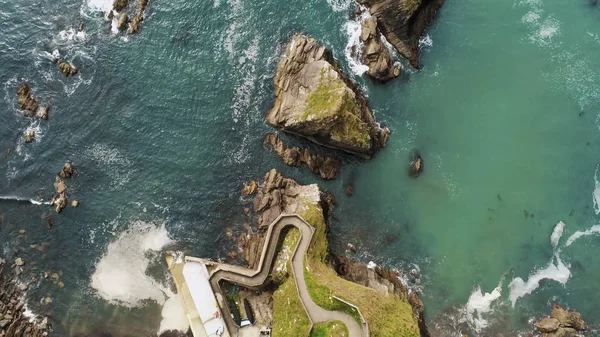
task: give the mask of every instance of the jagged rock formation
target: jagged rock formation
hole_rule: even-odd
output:
[[[257,183],[253,180],[252,180],[247,184],[245,183],[242,189],[242,194],[247,195],[252,195],[255,193],[256,193],[258,187]]]
[[[400,75],[401,71],[401,67],[399,63],[394,63],[390,52],[385,46],[381,39],[379,30],[377,27],[377,19],[375,16],[371,16],[362,22],[361,29],[361,34],[360,38],[363,43],[362,60],[368,67],[368,74],[372,77],[383,82],[388,81]]]
[[[279,63],[274,81],[275,87],[275,104],[266,116],[267,123],[284,131],[300,135],[320,144],[369,158],[379,149],[385,146],[389,132],[387,128],[382,129],[376,122],[366,100],[349,78],[342,73],[330,50],[318,44],[315,39],[296,34],[291,39],[286,49],[286,53]]]
[[[266,228],[282,213],[298,213],[301,207],[307,199],[316,202],[321,198],[319,189],[316,184],[310,185],[301,185],[292,179],[283,177],[284,176],[273,168],[265,175],[263,185],[256,195],[254,201],[254,208],[255,212],[262,212],[258,219],[258,229]]]
[[[376,290],[377,291],[384,294],[395,294],[408,301],[413,308],[413,312],[418,319],[420,333],[422,337],[429,337],[430,335],[425,321],[424,306],[416,293],[409,293],[407,289],[402,283],[398,274],[388,269],[377,266],[372,269],[359,262],[350,260],[344,256],[338,256],[330,255],[330,263],[341,277],[348,280]]]
[[[371,15],[377,18],[378,26],[382,33],[386,38],[395,48],[399,53],[408,59],[413,67],[419,68],[419,56],[418,43],[421,36],[436,14],[439,8],[444,4],[445,0],[357,0],[358,3],[365,5],[369,8]]]
[[[67,62],[63,61],[58,63],[58,67],[60,71],[63,75],[67,77],[77,74],[78,70],[74,66]]]
[[[15,277],[4,278],[5,274],[3,270],[6,264],[6,260],[0,259],[0,336],[20,336],[35,337],[48,336],[50,329],[46,320],[40,319],[32,319],[23,315],[24,311],[23,292],[28,289],[28,282],[24,283]],[[15,263],[14,274],[19,276],[22,272],[22,267],[24,263]]]
[[[26,117],[33,117],[38,109],[38,103],[33,97],[31,89],[27,83],[22,83],[17,92],[18,96],[18,100],[17,102],[19,107],[23,110]]]
[[[587,329],[587,325],[582,319],[580,313],[570,310],[569,311],[565,310],[558,304],[554,303],[552,307],[552,311],[550,317],[544,318],[536,323],[535,326],[538,331],[542,333],[540,337],[575,337],[584,336],[578,333]]]
[[[304,164],[312,171],[324,179],[335,179],[339,170],[340,164],[338,160],[324,156],[311,154],[307,148],[301,149],[297,147],[287,147],[279,137],[278,134],[270,133],[265,137],[264,144],[270,146],[282,159],[286,165],[298,167]]]

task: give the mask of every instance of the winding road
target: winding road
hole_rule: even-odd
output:
[[[314,234],[314,228],[298,215],[294,214],[286,215],[282,214],[269,226],[259,264],[256,270],[228,264],[214,264],[215,268],[210,275],[210,284],[216,294],[220,294],[217,298],[229,331],[232,332],[237,331],[230,313],[224,292],[221,287],[220,282],[225,281],[251,288],[257,288],[263,285],[269,275],[277,252],[277,248],[281,233],[286,227],[293,226],[300,230],[301,235],[292,257],[293,276],[297,286],[299,297],[312,323],[317,323],[331,321],[341,321],[347,326],[350,337],[369,337],[368,327],[362,328],[354,318],[345,312],[326,310],[316,304],[310,296],[304,276],[304,258]]]

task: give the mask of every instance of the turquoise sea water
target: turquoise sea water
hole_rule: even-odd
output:
[[[595,256],[600,238],[585,235],[566,247],[567,238],[598,223],[593,199],[600,146],[599,114],[600,92],[600,9],[591,1],[447,1],[423,42],[422,71],[405,70],[401,77],[383,86],[352,72],[344,50],[350,38],[347,27],[354,6],[350,1],[256,2],[240,0],[150,2],[139,36],[127,37],[112,33],[104,15],[111,1],[0,1],[0,148],[14,151],[0,161],[0,197],[51,198],[53,179],[67,159],[74,163],[79,175],[68,181],[69,196],[81,201],[80,207],[57,215],[47,206],[0,199],[0,243],[5,257],[23,256],[28,263],[25,271],[39,277],[44,271],[61,272],[64,289],[49,281],[41,281],[27,293],[31,310],[52,315],[57,336],[110,332],[115,335],[155,336],[161,321],[162,293],[168,286],[161,250],[178,248],[196,256],[223,257],[236,246],[223,235],[228,226],[241,233],[249,200],[238,195],[243,180],[258,179],[274,167],[303,183],[316,183],[338,197],[330,234],[333,251],[343,253],[348,241],[358,247],[357,258],[401,270],[420,268],[420,280],[409,283],[422,292],[430,327],[441,337],[468,332],[470,336],[525,335],[531,319],[548,313],[553,300],[580,311],[592,328],[600,325],[600,296],[596,290],[600,266]],[[393,130],[388,147],[369,162],[324,150],[345,160],[339,179],[326,183],[305,170],[287,167],[262,146],[263,135],[272,130],[263,123],[264,115],[273,100],[272,77],[288,36],[297,31],[309,34],[328,46],[365,91],[378,120]],[[52,104],[49,121],[31,122],[16,107],[16,90],[22,79],[29,81],[39,102]],[[63,79],[48,56],[55,50],[79,68],[80,75]],[[407,164],[414,150],[424,157],[425,173],[416,180],[407,177]],[[537,272],[541,281],[512,305],[510,296],[527,287],[512,279],[533,280]],[[559,220],[565,223],[563,238],[555,249],[549,239]],[[37,127],[39,136],[33,144],[22,144],[26,128]],[[302,140],[286,136],[288,142],[313,147]],[[355,187],[352,198],[343,194],[348,183]],[[29,244],[48,245],[44,252],[29,248]],[[49,293],[54,298],[51,306],[40,303]],[[81,20],[86,34],[74,35]],[[44,227],[49,216],[55,221],[52,230]],[[159,292],[152,300],[144,300],[142,294]],[[17,236],[20,229],[28,231],[24,237]]]

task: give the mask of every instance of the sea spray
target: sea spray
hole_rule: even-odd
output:
[[[570,236],[567,240],[565,244],[565,247],[569,247],[572,243],[581,237],[596,234],[600,234],[600,224],[596,225],[595,225],[588,229],[584,231],[578,231]]]
[[[555,227],[552,233],[550,238],[551,244],[554,248],[556,248],[558,244],[561,237],[562,237],[565,224],[561,221],[559,221],[559,222]]]
[[[363,64],[360,60],[361,58],[363,44],[360,39],[362,22],[371,16],[366,8],[362,8],[362,13],[353,20],[350,20],[345,23],[345,30],[348,37],[348,41],[345,47],[344,52],[347,61],[350,69],[354,74],[359,76],[368,71],[368,66]]]
[[[479,285],[471,294],[467,303],[463,309],[463,321],[466,321],[472,329],[479,333],[488,326],[489,322],[484,316],[492,311],[492,304],[502,295],[502,284],[503,280],[501,280],[497,287],[490,293],[483,293]]]
[[[117,240],[109,244],[105,254],[98,262],[91,278],[91,285],[100,297],[107,301],[128,307],[136,307],[142,304],[143,300],[149,299],[163,305],[167,297],[153,279],[145,274],[150,262],[147,253],[157,252],[173,242],[168,236],[164,224],[159,226],[141,221],[134,221],[128,230],[120,234]]]
[[[515,306],[517,300],[522,297],[533,292],[535,290],[540,286],[540,282],[545,279],[549,280],[553,280],[565,285],[571,274],[568,266],[564,264],[559,255],[561,250],[556,248],[563,232],[565,224],[560,220],[555,227],[551,236],[551,243],[554,248],[554,255],[546,267],[535,271],[529,275],[529,278],[525,281],[519,277],[514,278],[509,285],[509,299],[513,307]]]
[[[144,300],[151,300],[163,306],[160,331],[173,330],[187,331],[188,323],[177,295],[172,293],[168,288],[161,285],[146,273],[152,258],[160,258],[157,253],[167,246],[173,243],[166,230],[165,224],[157,225],[141,221],[134,221],[127,230],[120,234],[116,240],[108,245],[106,252],[98,262],[91,278],[91,285],[99,297],[111,303],[131,308],[142,306]]]

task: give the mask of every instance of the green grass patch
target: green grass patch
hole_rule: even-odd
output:
[[[274,335],[279,336],[306,337],[310,332],[310,321],[299,298],[295,281],[292,276],[291,263],[292,254],[300,238],[300,232],[297,228],[293,228],[287,234],[282,245],[282,249],[278,254],[277,260],[284,260],[287,275],[283,280],[283,282],[274,293],[273,298],[273,323],[272,327]],[[289,254],[281,254],[285,249],[289,250]],[[276,268],[278,262],[276,262],[274,267]]]
[[[327,255],[327,241],[325,233],[326,226],[321,207],[317,204],[305,203],[305,209],[299,214],[316,229],[305,262],[305,278],[311,297],[316,304],[328,310],[337,310],[347,312],[360,322],[359,316],[351,307],[333,298],[334,295],[357,306],[368,323],[371,336],[383,337],[420,337],[417,319],[412,312],[412,308],[405,298],[401,298],[394,294],[382,294],[370,288],[345,280],[338,276],[336,272],[325,264],[325,259]]]
[[[347,328],[343,322],[337,321],[332,321],[328,322],[324,322],[315,324],[311,333],[310,337],[348,337],[349,333]]]

